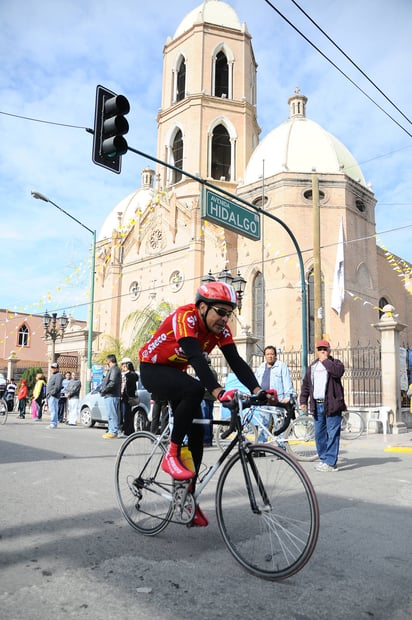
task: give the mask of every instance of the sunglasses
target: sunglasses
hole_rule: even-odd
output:
[[[318,347],[317,350],[320,351],[327,351],[329,350],[325,347]]]
[[[233,312],[232,310],[227,310],[223,308],[219,307],[211,306],[212,309],[221,317],[226,317],[230,318],[232,316]]]

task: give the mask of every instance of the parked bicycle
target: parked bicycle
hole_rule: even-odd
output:
[[[319,508],[315,492],[308,476],[296,459],[277,447],[250,443],[244,435],[242,410],[259,406],[257,396],[247,396],[237,393],[230,405],[231,419],[220,423],[227,426],[229,433],[236,433],[215,464],[200,473],[193,494],[189,481],[174,481],[160,468],[165,452],[163,433],[159,438],[147,431],[140,431],[128,437],[120,448],[115,464],[115,479],[116,493],[120,508],[127,522],[140,533],[150,536],[160,533],[171,523],[190,526],[194,516],[197,500],[216,472],[223,466],[217,482],[215,501],[218,526],[224,541],[231,554],[243,567],[255,576],[274,581],[282,580],[293,575],[303,568],[314,552],[319,532]],[[282,405],[288,412],[283,426],[275,432],[280,434],[289,424],[291,412],[288,405]],[[213,423],[213,421],[194,420],[194,423]]]
[[[245,434],[251,443],[256,443],[261,432],[267,438],[265,443],[281,447],[301,461],[313,461],[318,458],[314,436],[314,430],[313,417],[305,414],[300,415],[297,399],[291,395],[290,400],[290,421],[281,437],[278,437],[281,432],[279,429],[284,426],[287,413],[285,409],[259,406],[245,412],[244,419]],[[218,447],[223,451],[232,439],[233,435],[228,436],[225,422],[219,422],[215,432],[215,440]],[[262,419],[272,419],[272,427],[263,424]]]

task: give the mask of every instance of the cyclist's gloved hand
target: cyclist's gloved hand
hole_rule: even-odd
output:
[[[255,395],[257,399],[258,404],[266,404],[267,402],[267,392],[266,390],[260,389]]]
[[[232,390],[225,391],[223,390],[219,393],[218,398],[218,399],[221,403],[225,403],[229,402],[233,400],[237,391],[236,389],[232,389]]]
[[[268,389],[267,391],[266,389],[267,404],[272,405],[273,405],[279,402],[278,398],[278,394],[276,390],[274,389]]]

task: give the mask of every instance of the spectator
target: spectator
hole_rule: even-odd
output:
[[[76,426],[77,424],[79,399],[81,387],[81,383],[76,372],[73,372],[70,379],[65,388],[65,393],[67,401],[68,419],[67,423],[71,426]]]
[[[58,410],[59,400],[62,388],[63,376],[59,371],[59,364],[55,362],[51,364],[51,375],[47,383],[46,390],[46,394],[50,416],[50,429],[55,429],[58,425]]]
[[[303,379],[300,397],[301,410],[306,412],[308,400],[310,399],[310,411],[314,418],[316,447],[321,463],[315,466],[316,471],[327,472],[337,471],[337,463],[339,451],[341,424],[341,413],[346,410],[344,398],[344,392],[341,380],[345,370],[343,363],[330,355],[330,343],[326,340],[321,340],[316,343],[317,359],[309,366]]]
[[[122,379],[121,390],[120,413],[121,415],[120,426],[122,430],[118,437],[124,437],[128,436],[134,432],[134,418],[132,408],[134,401],[136,404],[136,392],[138,377],[138,375],[135,371],[134,366],[130,358],[123,358],[121,361]]]
[[[62,382],[62,388],[59,400],[58,409],[58,419],[61,423],[66,421],[67,417],[67,407],[68,403],[67,402],[66,389],[68,384],[71,379],[71,372],[67,371]]]
[[[117,364],[117,360],[115,354],[109,354],[106,359],[106,364],[108,365],[108,369],[102,383],[100,390],[101,395],[105,398],[105,404],[108,417],[108,431],[101,436],[105,439],[112,439],[117,438],[118,432],[118,414],[121,392],[121,380],[122,382],[121,372]]]
[[[25,419],[25,415],[27,399],[28,392],[27,379],[22,379],[20,388],[18,392],[18,411],[19,415],[17,417],[20,419]]]
[[[204,397],[201,403],[201,408],[202,418],[206,420],[213,420],[213,415],[214,403],[216,399],[206,388],[205,392]],[[213,447],[213,428],[212,424],[204,426],[204,432],[203,443],[205,447]],[[211,360],[208,354],[204,353],[205,358],[217,383],[218,379],[216,371],[211,364]]]
[[[36,420],[40,420],[42,416],[42,409],[43,405],[46,395],[46,382],[43,373],[37,373],[35,385],[33,391],[32,400],[32,417]]]
[[[285,363],[277,359],[277,353],[276,348],[272,345],[267,345],[264,350],[264,361],[258,368],[256,372],[256,377],[263,390],[274,389],[277,391],[279,402],[286,403],[290,401],[290,396],[296,394],[293,385],[289,369]],[[262,424],[268,428],[271,422],[271,413],[265,411],[260,413],[260,417]],[[267,433],[261,429],[259,436],[258,441],[264,443],[267,439]],[[284,448],[284,444],[282,444],[282,439],[283,435],[279,435],[278,440],[278,445]]]
[[[11,380],[7,382],[6,392],[5,397],[7,404],[8,412],[12,412],[14,408],[14,403],[15,393],[17,388],[16,384],[12,378]]]

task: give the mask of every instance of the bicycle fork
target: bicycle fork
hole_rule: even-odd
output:
[[[249,471],[251,471],[264,505],[265,511],[271,508],[268,496],[265,489],[264,485],[251,453],[250,447],[246,446],[244,450],[240,450],[240,459],[244,476],[249,499],[252,512],[255,514],[261,514],[262,510],[258,506],[252,484],[252,479]]]

